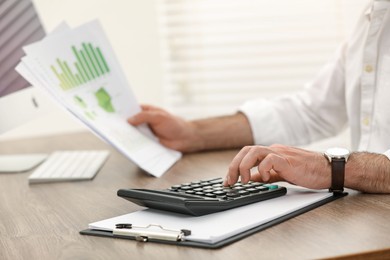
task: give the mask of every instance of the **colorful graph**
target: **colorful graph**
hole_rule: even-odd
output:
[[[51,69],[60,82],[60,87],[64,90],[68,90],[86,83],[98,78],[102,77],[104,75],[109,73],[110,69],[102,52],[99,47],[93,47],[91,43],[85,43],[83,42],[80,49],[78,49],[74,46],[71,47],[72,52],[76,60],[74,64],[73,70],[69,65],[68,62],[57,58],[56,62],[58,66],[57,68],[53,65],[51,65]]]

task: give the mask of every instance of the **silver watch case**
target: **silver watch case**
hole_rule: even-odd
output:
[[[345,159],[345,161],[346,163],[350,154],[350,152],[349,150],[345,148],[334,147],[326,150],[324,154],[331,164],[333,158],[334,159]]]

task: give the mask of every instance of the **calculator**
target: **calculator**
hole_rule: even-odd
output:
[[[163,210],[190,215],[197,216],[218,212],[257,202],[266,200],[285,195],[287,191],[285,187],[274,184],[267,184],[251,181],[245,184],[238,182],[232,186],[228,187],[223,187],[223,178],[212,178],[214,179],[200,180],[171,186],[170,188],[162,190],[140,189],[122,189],[118,190],[117,195],[138,205],[154,209]]]

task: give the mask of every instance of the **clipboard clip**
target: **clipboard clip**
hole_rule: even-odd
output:
[[[134,237],[138,241],[143,242],[147,242],[151,239],[161,240],[168,241],[184,241],[186,236],[191,235],[191,230],[184,229],[178,230],[172,230],[164,228],[160,225],[156,224],[150,224],[143,227],[135,226],[129,223],[118,223],[113,231],[113,236],[119,236]]]

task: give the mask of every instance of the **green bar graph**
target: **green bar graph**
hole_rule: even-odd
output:
[[[79,86],[87,83],[103,76],[109,73],[110,69],[104,56],[100,48],[98,47],[94,47],[92,43],[82,42],[80,47],[78,50],[75,45],[70,47],[74,56],[75,60],[72,67],[69,66],[70,63],[59,58],[56,59],[56,64],[50,66],[51,69],[55,76],[60,82],[60,87],[64,90],[68,90]]]
[[[91,51],[93,55],[94,61],[96,61],[96,64],[99,66],[96,66],[100,69],[96,69],[102,74],[104,74],[102,67],[102,63],[101,65],[97,57],[95,49],[94,51],[93,48],[91,44],[89,42],[88,46]]]
[[[77,62],[74,63],[74,64],[77,70],[79,75],[81,76],[82,80],[82,82],[86,82],[86,78],[85,78],[83,70],[82,70]]]
[[[94,77],[94,75],[93,75],[91,67],[89,63],[86,58],[86,56],[83,51],[80,51],[81,55],[83,58],[83,62],[87,68],[87,72],[90,76],[90,79],[93,79]]]
[[[92,54],[91,51],[89,51],[86,44],[85,43],[81,44],[83,45],[83,49],[86,54],[87,57],[89,62],[92,66],[93,70],[93,72],[96,76],[97,78],[99,75],[94,62],[92,58]]]
[[[96,50],[98,52],[100,60],[103,64],[105,69],[105,73],[108,73],[110,71],[108,66],[101,52],[100,48],[97,47]]]

